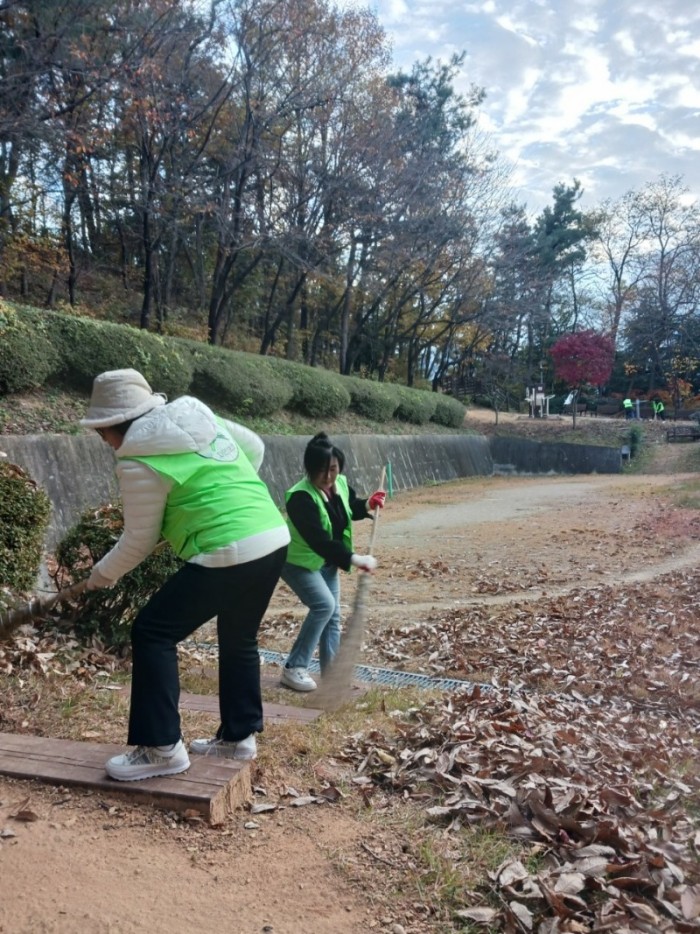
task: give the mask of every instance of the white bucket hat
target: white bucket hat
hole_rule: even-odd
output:
[[[80,419],[80,424],[88,428],[104,428],[120,424],[142,416],[154,408],[165,404],[167,398],[162,394],[153,392],[145,378],[136,370],[129,368],[104,372],[94,379],[92,393],[88,410],[84,418]]]

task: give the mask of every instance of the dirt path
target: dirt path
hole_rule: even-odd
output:
[[[408,927],[362,878],[373,861],[366,848],[366,826],[346,809],[329,807],[287,808],[271,817],[241,813],[219,831],[174,820],[173,816],[98,796],[0,779],[0,877],[2,881],[1,934],[124,934],[146,931],[158,934],[214,932],[292,934],[362,934],[373,930],[405,934],[431,930],[430,925]],[[627,579],[645,581],[700,560],[700,527],[695,510],[671,506],[670,491],[687,483],[688,477],[663,473],[645,476],[512,478],[470,480],[398,495],[386,507],[378,530],[376,552],[382,564],[373,582],[370,626],[376,631],[393,620],[420,621],[431,607],[481,602],[490,605]],[[285,762],[258,768],[258,786],[285,788]],[[274,598],[271,615],[300,610],[282,587]],[[24,824],[11,818],[19,809],[32,810],[37,819]],[[343,591],[346,604],[352,601],[352,582]],[[360,531],[358,550],[369,530]],[[381,874],[381,860],[371,868]]]

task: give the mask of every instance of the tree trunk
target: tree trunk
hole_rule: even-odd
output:
[[[352,238],[346,270],[346,284],[342,302],[339,337],[340,341],[339,354],[339,372],[344,375],[349,375],[348,362],[350,312],[353,294],[353,284],[357,243],[356,239]]]

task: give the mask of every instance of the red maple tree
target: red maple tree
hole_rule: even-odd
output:
[[[601,334],[591,330],[584,330],[561,336],[550,349],[555,368],[555,377],[563,381],[572,389],[579,389],[585,385],[601,386],[606,383],[610,376],[613,368],[615,348],[612,337],[606,334]]]

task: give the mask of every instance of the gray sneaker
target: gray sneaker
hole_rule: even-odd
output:
[[[107,773],[111,778],[121,781],[133,781],[158,776],[174,775],[187,770],[190,766],[190,761],[185,747],[181,740],[169,747],[165,746],[159,747],[138,746],[127,753],[110,758],[105,765]]]
[[[280,680],[281,684],[294,690],[301,692],[309,692],[317,689],[317,684],[309,674],[306,668],[300,667],[283,668]]]
[[[214,738],[213,739],[199,738],[192,741],[189,748],[190,752],[197,755],[209,756],[241,760],[251,760],[256,758],[257,752],[256,736],[252,734],[242,740],[235,742]]]

